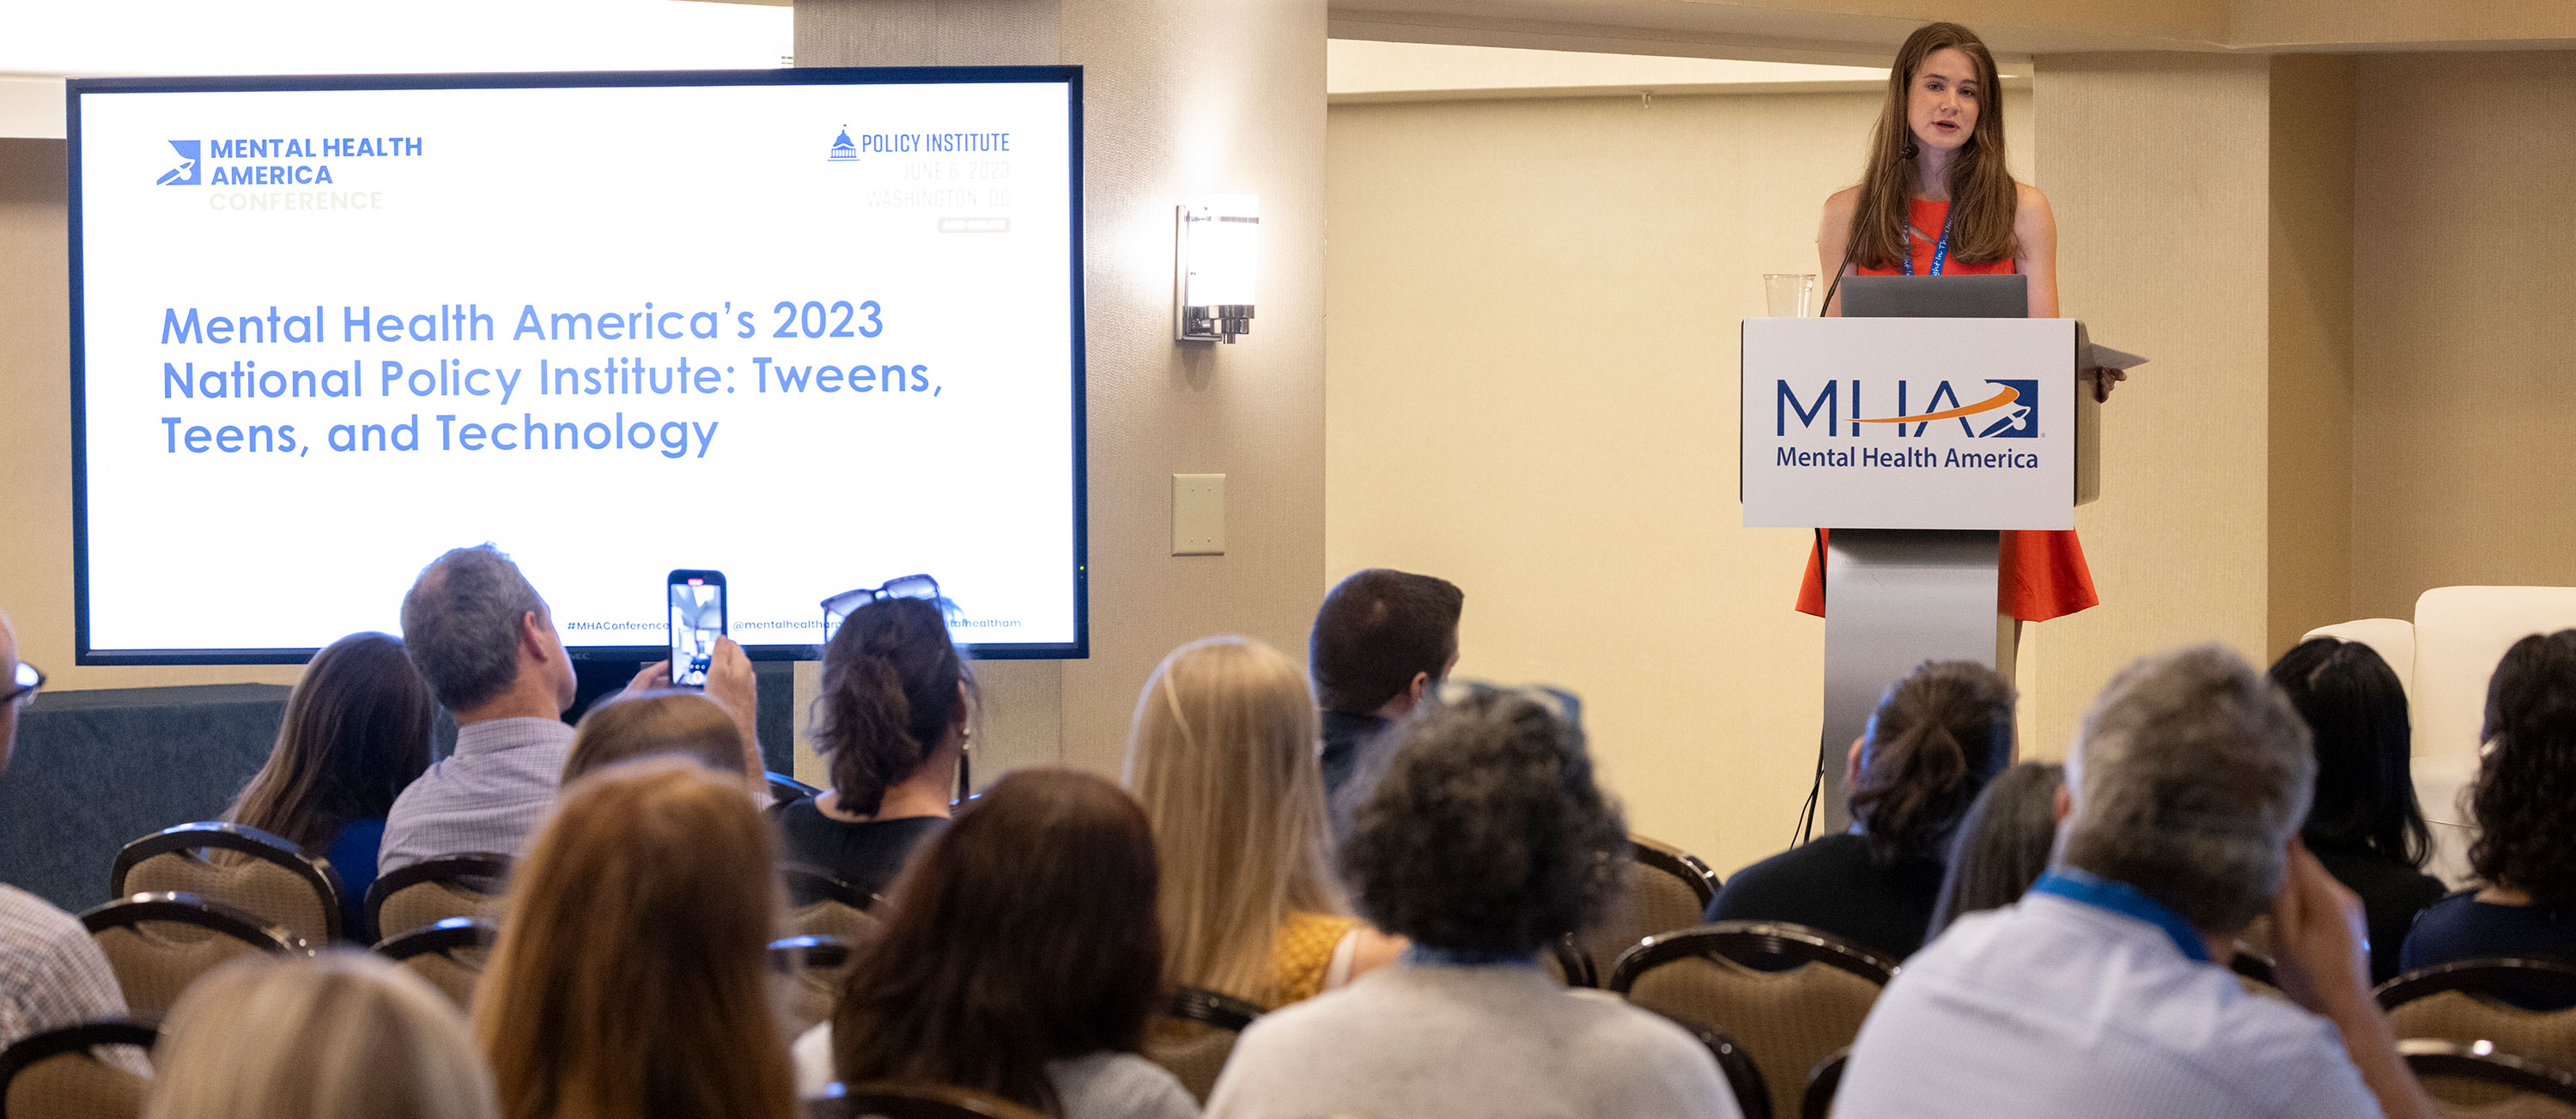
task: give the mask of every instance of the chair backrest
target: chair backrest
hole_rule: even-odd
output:
[[[1849,1060],[1850,1048],[1846,1047],[1828,1056],[1811,1071],[1802,1099],[1800,1119],[1827,1119]]]
[[[1174,1075],[1204,1105],[1242,1030],[1265,1011],[1258,1004],[1217,992],[1185,987],[1171,992],[1149,1026],[1144,1055]]]
[[[1898,968],[1894,961],[1821,931],[1788,923],[1731,921],[1650,937],[1619,959],[1608,987],[1637,1005],[1685,1023],[1708,1025],[1738,1042],[1761,1069],[1775,1116],[1798,1115],[1811,1072],[1833,1053],[1849,1046],[1879,993]]]
[[[805,1112],[809,1119],[1043,1119],[1040,1112],[987,1094],[950,1086],[885,1082],[872,1082],[849,1086],[830,1084],[822,1095],[804,1101]]]
[[[1677,1024],[1692,1034],[1707,1050],[1720,1068],[1738,1105],[1741,1119],[1773,1119],[1770,1094],[1759,1067],[1738,1043],[1730,1037],[1698,1023],[1676,1020]]]
[[[2576,1075],[2560,1068],[2497,1051],[2493,1045],[2418,1038],[2399,1041],[2398,1048],[2411,1070],[2447,1116],[2457,1119],[2576,1119]]]
[[[113,969],[132,1014],[154,1020],[165,1016],[182,991],[201,974],[237,957],[258,953],[311,955],[313,950],[299,937],[241,910],[188,893],[141,893],[81,913],[81,919]]]
[[[791,935],[831,936],[855,947],[873,935],[881,921],[870,913],[879,898],[817,867],[799,863],[784,863],[778,868],[789,906],[785,927]]]
[[[141,1066],[140,1056],[128,1064],[105,1060],[94,1049],[101,1046],[130,1046],[147,1053],[157,1040],[157,1031],[149,1024],[125,1020],[110,1020],[73,1025],[24,1037],[0,1052],[0,1119],[132,1119],[140,1114],[148,1080],[129,1066]]]
[[[488,962],[491,947],[498,935],[498,922],[482,917],[454,917],[390,937],[375,946],[375,951],[419,976],[450,997],[461,1010],[470,1007],[475,986]]]
[[[1541,957],[1542,966],[1555,978],[1569,987],[1596,988],[1600,986],[1600,975],[1579,940],[1570,934],[1550,942],[1547,953]]]
[[[390,938],[453,917],[495,917],[513,863],[511,856],[492,853],[468,853],[421,860],[378,877],[366,893],[366,907],[379,938]]]
[[[774,803],[782,804],[819,794],[820,789],[802,782],[791,776],[773,771],[763,771]]]
[[[777,980],[773,995],[790,1037],[799,1035],[831,1017],[849,970],[857,958],[849,943],[833,936],[800,935],[774,940],[768,947],[768,968]]]
[[[2402,975],[2381,986],[2376,993],[2398,1037],[2449,1040],[2465,1044],[2490,1043],[2498,1050],[2554,1067],[2576,1069],[2576,1009],[2533,1011],[2505,1002],[2501,996],[2528,999],[2536,996],[2576,1008],[2576,967],[2548,960],[2466,960]]]
[[[2527,586],[2451,586],[2426,590],[2416,601],[2413,622],[2415,661],[2411,674],[2401,667],[2399,675],[2410,678],[2409,699],[2414,755],[2474,759],[2479,746],[2487,685],[2502,654],[2523,636],[2576,627],[2576,588]]]
[[[1654,934],[1698,927],[1721,881],[1705,862],[1679,849],[1643,836],[1632,835],[1627,886],[1602,924],[1577,935],[1596,975],[1607,975],[1620,955]]]
[[[352,934],[343,928],[343,885],[326,860],[305,855],[294,844],[265,831],[227,822],[197,822],[178,825],[128,843],[118,854],[111,871],[110,895],[118,898],[146,892],[183,892],[209,898],[259,916],[264,922],[286,928],[309,943],[321,946]],[[227,852],[226,856],[206,857],[208,851]]]

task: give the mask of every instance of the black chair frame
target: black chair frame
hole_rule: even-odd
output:
[[[0,1119],[5,1119],[8,1086],[20,1072],[44,1060],[105,1045],[130,1045],[149,1051],[157,1041],[157,1028],[150,1023],[132,1019],[115,1018],[82,1023],[29,1035],[0,1051]]]
[[[1822,1059],[1810,1073],[1807,1086],[1801,1098],[1801,1119],[1826,1119],[1829,1115],[1842,1078],[1847,1067],[1851,1049],[1846,1047]]]
[[[277,954],[312,955],[314,949],[287,929],[264,923],[260,917],[193,893],[177,892],[141,893],[100,905],[78,915],[85,929],[93,935],[115,928],[130,928],[148,922],[174,922],[212,930]]]
[[[2497,987],[2548,987],[2553,997],[2563,998],[2569,1005],[2576,1005],[2576,965],[2548,960],[2490,958],[2461,961],[2402,974],[2377,987],[2374,994],[2382,1010],[2392,1010],[2405,1003],[2446,991],[2456,991],[2489,1000]]]
[[[1748,966],[1758,966],[1757,961],[1789,961],[1791,966],[1812,963],[1834,967],[1884,986],[1900,968],[1896,961],[1817,929],[1785,922],[1723,921],[1691,929],[1651,936],[1622,954],[1614,966],[1608,990],[1625,995],[1644,972],[1676,959],[1714,955]]]
[[[1173,1017],[1239,1033],[1267,1011],[1259,1004],[1221,993],[1193,987],[1180,987],[1166,995],[1161,1012]]]
[[[1568,934],[1550,942],[1548,951],[1560,968],[1569,987],[1596,988],[1600,987],[1600,977],[1593,962],[1572,934]]]
[[[861,1116],[883,1116],[889,1119],[1013,1119],[1036,1115],[1035,1111],[956,1087],[875,1082],[846,1086],[837,1082],[827,1085],[820,1095],[803,1100],[802,1112],[813,1119],[854,1119]]]
[[[2439,1039],[2409,1039],[2398,1042],[2399,1052],[2415,1075],[2466,1079],[2541,1096],[2576,1107],[2576,1074],[2534,1061],[2494,1051],[2490,1042],[2464,1043]]]
[[[325,858],[305,855],[296,845],[270,832],[221,820],[179,824],[125,844],[112,864],[110,890],[111,896],[127,896],[126,882],[132,869],[145,860],[163,855],[207,849],[232,851],[285,868],[309,884],[322,901],[327,938],[337,940],[355,933],[342,927],[346,887]]]
[[[818,795],[822,790],[802,782],[792,776],[774,771],[763,771],[765,776],[774,804],[786,804],[806,797]]]
[[[1772,1119],[1771,1102],[1767,1084],[1754,1061],[1732,1037],[1693,1022],[1671,1019],[1698,1039],[1716,1061],[1737,1101],[1742,1119]]]
[[[788,862],[779,864],[778,871],[788,896],[788,904],[793,909],[824,901],[832,901],[863,911],[870,911],[880,899],[879,895],[862,890],[822,868],[807,863]]]
[[[1639,864],[1687,881],[1698,896],[1700,909],[1704,912],[1720,890],[1723,882],[1709,865],[1694,855],[1658,842],[1632,836],[1633,857]]]
[[[432,924],[387,938],[374,946],[374,951],[390,960],[399,961],[426,954],[444,954],[461,949],[491,946],[498,938],[498,924],[491,919],[478,917],[455,917],[443,919]]]
[[[509,855],[485,852],[444,856],[411,863],[378,877],[370,886],[364,898],[364,908],[372,932],[382,932],[381,907],[394,892],[425,883],[452,883],[474,892],[498,896],[512,869],[514,861]],[[475,883],[488,883],[490,889]]]
[[[767,947],[767,965],[770,971],[785,975],[810,968],[835,969],[846,965],[852,958],[851,946],[839,937],[819,935],[802,935],[773,940]]]
[[[2229,961],[2229,967],[2235,974],[2273,988],[2279,987],[2272,961],[2266,957],[2239,947]]]

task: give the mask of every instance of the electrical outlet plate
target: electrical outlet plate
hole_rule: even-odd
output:
[[[1177,556],[1225,554],[1225,474],[1173,474],[1172,479],[1171,519],[1172,533],[1171,554]]]

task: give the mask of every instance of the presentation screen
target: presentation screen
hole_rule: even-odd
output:
[[[723,573],[731,633],[759,658],[809,656],[824,636],[823,599],[928,574],[957,639],[985,658],[1087,655],[1078,67],[1014,67],[236,79],[101,79],[70,82],[72,389],[77,613],[80,663],[290,663],[352,631],[399,631],[399,603],[423,566],[452,547],[491,543],[519,563],[578,657],[652,660],[667,649],[666,575],[678,568]]]

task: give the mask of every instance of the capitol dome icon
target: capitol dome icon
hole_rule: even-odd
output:
[[[857,149],[844,127],[831,147],[829,159],[835,161],[849,161],[858,159]]]

